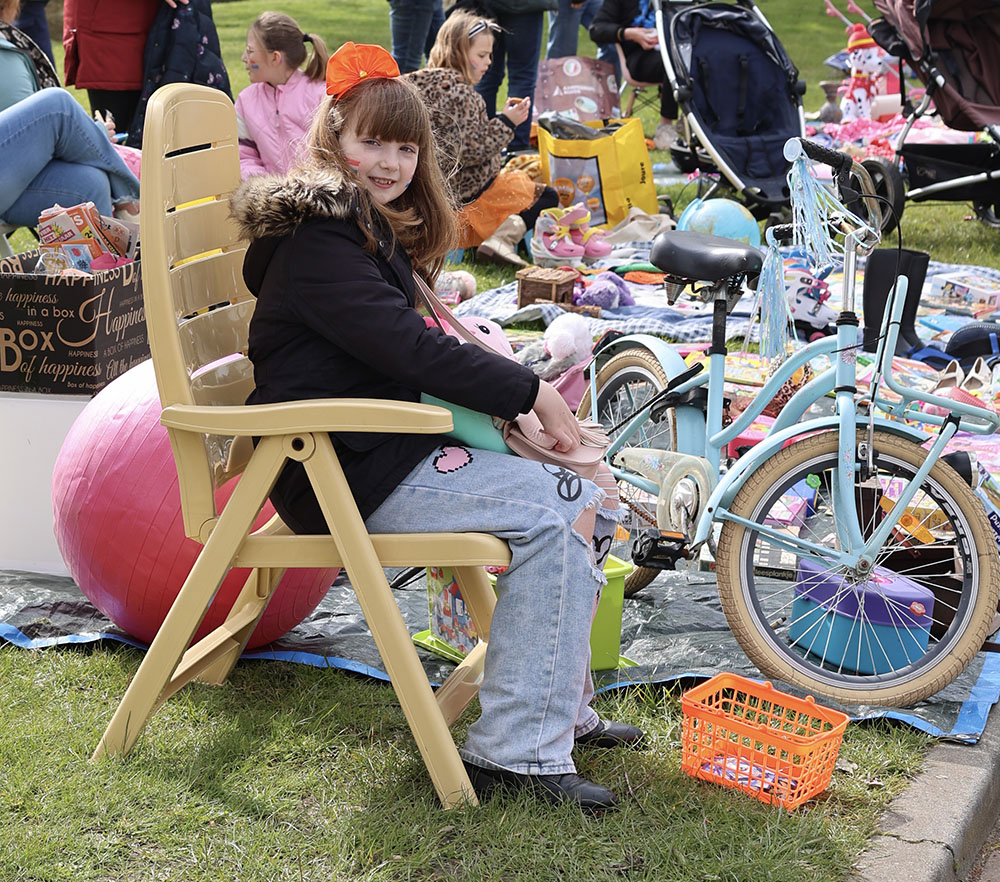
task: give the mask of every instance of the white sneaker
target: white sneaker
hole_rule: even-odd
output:
[[[654,147],[659,150],[668,150],[678,138],[678,134],[675,124],[671,122],[663,122],[658,125],[653,137]]]

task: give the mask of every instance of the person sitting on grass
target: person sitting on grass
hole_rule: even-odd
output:
[[[555,207],[559,201],[555,189],[536,183],[523,171],[502,171],[504,149],[514,137],[515,128],[530,116],[530,102],[510,96],[500,114],[488,119],[484,100],[474,87],[490,66],[496,22],[465,12],[453,12],[442,26],[430,54],[428,67],[405,76],[418,88],[430,112],[439,160],[461,206],[460,219],[460,248],[478,246],[477,256],[503,264],[522,266],[527,264],[517,253],[518,244],[535,222],[543,209]]]

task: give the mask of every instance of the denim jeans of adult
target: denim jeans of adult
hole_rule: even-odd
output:
[[[429,54],[434,42],[437,32],[444,20],[443,4],[441,0],[389,0],[392,54],[403,74],[421,68],[424,54]]]
[[[495,35],[492,63],[476,88],[485,100],[488,116],[492,117],[496,115],[498,91],[506,68],[508,78],[507,93],[509,97],[533,99],[541,47],[543,12],[513,13],[498,13],[496,17],[498,24],[505,30]],[[507,147],[511,150],[525,150],[529,148],[530,118],[516,128],[514,138]]]
[[[548,21],[548,37],[546,57],[550,59],[578,55],[579,26],[587,28],[601,7],[603,0],[586,0],[579,6],[571,6],[571,0],[559,0],[559,9],[550,11]],[[598,44],[598,58],[611,64],[615,68],[616,77],[620,77],[617,51],[613,44]]]
[[[591,621],[604,576],[592,562],[591,543],[571,527],[587,508],[597,508],[593,542],[598,549],[609,546],[616,513],[597,507],[605,494],[596,485],[566,470],[508,455],[468,448],[457,443],[441,447],[415,468],[365,522],[372,532],[444,531],[493,533],[509,543],[513,561],[497,581],[497,600],[479,695],[482,714],[470,728],[462,754],[471,764],[529,774],[561,774],[575,771],[571,753],[575,737],[591,731],[600,721],[588,704],[594,693],[589,668],[589,637]]]
[[[114,204],[137,200],[139,192],[139,182],[115,151],[103,126],[95,122],[66,90],[49,87],[0,112],[0,218],[11,224],[35,226],[40,212],[56,203],[66,206],[92,200],[100,213],[110,216]]]

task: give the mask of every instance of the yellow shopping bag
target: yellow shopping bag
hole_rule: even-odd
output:
[[[540,125],[538,132],[542,179],[556,190],[563,207],[583,201],[591,212],[590,225],[594,227],[611,227],[624,220],[631,207],[636,206],[649,214],[657,213],[657,200],[650,159],[641,124],[637,118],[577,122],[599,132],[593,139],[573,139],[557,137]]]

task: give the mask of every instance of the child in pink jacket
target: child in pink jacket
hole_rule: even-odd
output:
[[[293,18],[281,13],[264,11],[248,28],[246,47],[242,59],[252,83],[238,95],[235,103],[238,119],[239,149],[242,178],[263,174],[285,174],[294,163],[303,138],[310,128],[315,111],[326,96],[325,77],[328,51],[320,35],[304,33]],[[298,69],[306,59],[306,43],[312,43],[313,53],[304,71]]]

